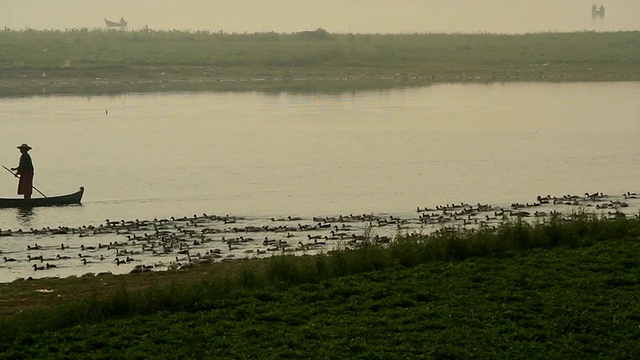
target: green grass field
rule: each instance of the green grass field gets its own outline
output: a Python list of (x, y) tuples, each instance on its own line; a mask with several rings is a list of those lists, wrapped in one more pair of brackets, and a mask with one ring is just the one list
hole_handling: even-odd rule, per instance
[(310, 90), (389, 87), (410, 84), (421, 85), (436, 82), (481, 81), (567, 81), (638, 80), (640, 76), (640, 32), (609, 32), (543, 33), (515, 35), (477, 34), (411, 34), (407, 35), (357, 34), (332, 34), (322, 31), (286, 34), (274, 33), (237, 34), (175, 31), (110, 31), (81, 29), (66, 31), (0, 31), (0, 96), (43, 93), (43, 84), (49, 92), (116, 92), (135, 91), (259, 89), (271, 90), (290, 89)]
[[(311, 257), (280, 256), (262, 261), (233, 264), (235, 270), (226, 275), (203, 274), (190, 280), (159, 284), (154, 276), (120, 276), (122, 287), (111, 294), (91, 296), (81, 301), (62, 302), (52, 308), (32, 308), (0, 319), (0, 358), (203, 358), (360, 358), (364, 359), (471, 358), (533, 358), (546, 359), (597, 358), (634, 359), (640, 351), (640, 256), (640, 221), (636, 219), (605, 219), (579, 213), (571, 223), (553, 220), (531, 225), (517, 220), (503, 225), (497, 230), (445, 232), (431, 237), (399, 237), (387, 246), (366, 245), (356, 250)], [(104, 282), (120, 282), (113, 278), (101, 278), (79, 290)]]

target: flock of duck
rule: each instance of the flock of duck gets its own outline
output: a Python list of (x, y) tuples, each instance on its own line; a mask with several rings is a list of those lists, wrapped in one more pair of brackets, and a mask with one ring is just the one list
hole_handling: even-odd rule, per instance
[(11, 270), (16, 279), (43, 277), (88, 276), (118, 273), (138, 273), (161, 270), (174, 270), (187, 269), (204, 263), (237, 261), (286, 254), (310, 255), (354, 248), (366, 241), (382, 244), (389, 242), (397, 235), (425, 235), (444, 230), (464, 228), (475, 229), (498, 226), (504, 221), (511, 218), (536, 219), (552, 216), (567, 218), (579, 208), (605, 216), (637, 218), (639, 214), (640, 196), (629, 191), (617, 197), (599, 192), (581, 195), (539, 196), (532, 203), (514, 203), (509, 206), (496, 206), (485, 204), (452, 203), (433, 207), (417, 207), (413, 216), (401, 216), (382, 214), (370, 214), (311, 217), (248, 218), (239, 216), (206, 214), (145, 220), (107, 220), (102, 224), (77, 227), (65, 227), (19, 230), (0, 230), (0, 254), (4, 261), (0, 267)]

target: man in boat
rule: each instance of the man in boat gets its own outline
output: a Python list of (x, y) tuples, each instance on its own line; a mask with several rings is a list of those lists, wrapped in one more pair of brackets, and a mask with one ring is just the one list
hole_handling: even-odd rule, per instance
[(34, 169), (32, 161), (28, 151), (32, 149), (30, 146), (25, 143), (17, 147), (20, 150), (21, 154), (18, 167), (10, 169), (16, 171), (16, 174), (19, 175), (19, 181), (17, 193), (24, 196), (24, 199), (30, 199), (31, 197), (33, 186)]

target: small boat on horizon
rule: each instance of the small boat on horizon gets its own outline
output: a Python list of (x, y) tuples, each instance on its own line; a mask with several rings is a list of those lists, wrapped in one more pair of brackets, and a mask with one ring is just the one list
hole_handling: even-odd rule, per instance
[(81, 204), (82, 197), (84, 192), (84, 187), (80, 187), (78, 191), (74, 193), (60, 196), (27, 199), (17, 198), (0, 198), (0, 208), (26, 208), (48, 206), (59, 206)]
[(121, 19), (117, 22), (109, 20), (105, 18), (104, 19), (105, 23), (107, 27), (117, 27), (122, 28), (127, 27), (128, 23), (124, 18), (125, 17), (121, 17)]

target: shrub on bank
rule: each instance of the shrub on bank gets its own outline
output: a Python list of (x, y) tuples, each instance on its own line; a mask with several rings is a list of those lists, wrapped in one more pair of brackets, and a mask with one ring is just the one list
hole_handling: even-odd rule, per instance
[(564, 33), (539, 33), (515, 35), (497, 34), (331, 34), (324, 31), (284, 34), (270, 32), (249, 34), (217, 33), (190, 31), (113, 31), (74, 29), (65, 31), (0, 31), (0, 43), (4, 45), (0, 63), (0, 79), (18, 79), (22, 82), (56, 78), (61, 79), (76, 78), (89, 80), (102, 79), (173, 79), (246, 76), (271, 78), (294, 71), (293, 76), (360, 76), (365, 73), (369, 76), (402, 74), (403, 78), (452, 76), (497, 78), (504, 79), (526, 76), (540, 79), (546, 76), (601, 77), (611, 74), (637, 76), (640, 47), (635, 46), (640, 35), (639, 31), (600, 33), (586, 32)]

